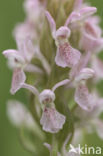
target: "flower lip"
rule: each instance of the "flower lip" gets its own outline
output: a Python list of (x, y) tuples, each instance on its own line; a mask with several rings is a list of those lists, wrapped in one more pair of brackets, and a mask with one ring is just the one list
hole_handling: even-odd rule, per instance
[(60, 131), (62, 129), (66, 119), (66, 117), (58, 112), (55, 108), (50, 108), (46, 107), (43, 112), (40, 122), (40, 123), (42, 126), (44, 131), (52, 133), (56, 133)]
[(55, 96), (54, 92), (48, 89), (43, 90), (40, 94), (39, 97), (39, 99), (41, 104), (47, 104), (51, 103), (55, 100)]
[(63, 26), (59, 28), (56, 32), (56, 38), (60, 37), (67, 38), (70, 36), (71, 32), (69, 28), (65, 26)]

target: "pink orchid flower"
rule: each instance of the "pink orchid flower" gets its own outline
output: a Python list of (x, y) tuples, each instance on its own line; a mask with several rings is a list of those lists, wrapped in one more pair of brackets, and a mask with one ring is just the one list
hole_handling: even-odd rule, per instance
[(88, 89), (86, 85), (86, 80), (87, 80), (93, 77), (94, 75), (94, 71), (92, 69), (88, 68), (85, 68), (81, 70), (75, 78), (74, 83), (78, 84), (76, 85), (75, 96), (75, 103), (76, 101), (78, 105), (83, 109), (87, 111), (91, 111), (89, 110), (93, 109), (94, 105), (92, 98), (92, 95), (90, 94)]
[(72, 68), (73, 66), (77, 64), (79, 60), (81, 55), (79, 51), (78, 50), (73, 48), (68, 41), (68, 39), (70, 36), (70, 29), (66, 26), (61, 26), (57, 31), (56, 29), (56, 25), (54, 20), (48, 11), (46, 11), (46, 16), (48, 20), (50, 27), (53, 39), (55, 40), (57, 48), (57, 52), (56, 54), (55, 61), (57, 65), (63, 67), (63, 68), (68, 67)]
[(54, 85), (52, 89), (50, 90), (51, 89), (47, 89), (43, 90), (40, 94), (38, 90), (38, 89), (33, 86), (29, 85), (25, 83), (24, 83), (21, 88), (25, 88), (31, 91), (31, 92), (37, 96), (41, 104), (43, 111), (42, 116), (40, 122), (43, 127), (43, 130), (47, 132), (54, 133), (56, 133), (60, 131), (60, 129), (62, 129), (66, 119), (65, 116), (60, 113), (56, 110), (54, 102), (55, 100), (55, 93), (54, 93), (57, 88), (64, 85), (68, 84), (71, 81), (67, 79), (62, 81), (61, 81)]

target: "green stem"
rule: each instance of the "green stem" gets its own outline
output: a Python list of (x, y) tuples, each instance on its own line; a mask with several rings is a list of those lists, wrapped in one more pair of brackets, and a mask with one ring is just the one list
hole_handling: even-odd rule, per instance
[(52, 142), (52, 149), (50, 155), (51, 156), (57, 156), (58, 151), (58, 147), (55, 135), (53, 133)]

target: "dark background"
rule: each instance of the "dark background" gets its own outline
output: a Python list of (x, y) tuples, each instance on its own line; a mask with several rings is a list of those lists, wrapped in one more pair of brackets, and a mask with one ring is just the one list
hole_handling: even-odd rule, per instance
[[(16, 98), (17, 99), (25, 103), (26, 103), (26, 97), (24, 92), (22, 91), (24, 90), (19, 91), (15, 96), (11, 96), (9, 92), (11, 81), (12, 74), (10, 70), (8, 68), (6, 64), (6, 59), (3, 57), (2, 52), (3, 50), (11, 48), (16, 48), (15, 42), (13, 39), (12, 35), (12, 31), (17, 22), (21, 22), (23, 21), (25, 16), (24, 12), (22, 8), (23, 0), (0, 0), (0, 156), (29, 156), (30, 154), (25, 151), (19, 143), (19, 137), (18, 132), (15, 127), (12, 126), (8, 120), (7, 116), (6, 115), (6, 103), (8, 99)], [(96, 135), (97, 134), (92, 134), (94, 135), (89, 135), (85, 137), (85, 143), (92, 146), (103, 146), (103, 141), (100, 140)], [(101, 26), (103, 29), (103, 0), (91, 0), (91, 3), (98, 8), (98, 14), (101, 16), (102, 20)], [(103, 84), (102, 82), (99, 86), (102, 96), (103, 94)]]

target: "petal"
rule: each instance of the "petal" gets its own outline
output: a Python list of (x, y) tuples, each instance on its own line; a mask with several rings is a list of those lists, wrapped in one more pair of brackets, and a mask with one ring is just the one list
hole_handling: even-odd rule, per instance
[(56, 109), (54, 108), (45, 108), (42, 115), (40, 122), (43, 127), (43, 130), (47, 132), (54, 133), (60, 132), (58, 131), (61, 129), (62, 129), (65, 122), (65, 116), (56, 111)]
[(53, 18), (47, 10), (45, 13), (45, 14), (49, 23), (52, 35), (55, 40), (56, 27), (56, 24)]
[(81, 120), (83, 120), (83, 122), (86, 121), (93, 119), (94, 119), (100, 116), (100, 115), (103, 111), (103, 98), (100, 98), (95, 91), (94, 93), (93, 91), (92, 96), (92, 103), (94, 103), (93, 108), (92, 110), (88, 112), (82, 109), (80, 108), (82, 107), (78, 107), (76, 108), (74, 114), (75, 112), (75, 116), (76, 116)]
[(11, 94), (15, 94), (22, 86), (26, 79), (26, 77), (22, 69), (18, 68), (14, 70), (13, 75), (12, 82), (11, 91), (10, 89)]
[(90, 34), (89, 34), (84, 31), (81, 37), (80, 43), (80, 47), (84, 50), (87, 51), (96, 52), (96, 53), (101, 51), (103, 48), (103, 38), (98, 38), (94, 37)]
[(3, 55), (7, 58), (8, 58), (8, 59), (11, 63), (11, 59), (13, 61), (12, 65), (13, 67), (18, 66), (24, 64), (25, 64), (25, 60), (24, 59), (20, 53), (19, 51), (11, 49), (3, 51)]
[(73, 66), (77, 64), (80, 59), (81, 53), (77, 50), (71, 47), (69, 43), (67, 41), (66, 43), (60, 44), (58, 47), (57, 53), (55, 59), (56, 64), (59, 66), (64, 67), (62, 68), (68, 67), (72, 68)]
[(13, 35), (15, 39), (20, 41), (21, 39), (21, 41), (28, 37), (29, 37), (33, 40), (37, 38), (38, 38), (37, 33), (35, 30), (35, 25), (29, 21), (28, 20), (22, 23), (17, 24), (13, 32)]
[(74, 6), (74, 10), (78, 10), (82, 7), (83, 1), (84, 0), (75, 0)]
[(69, 79), (65, 79), (65, 80), (59, 82), (53, 86), (52, 91), (54, 92), (57, 88), (65, 85), (69, 83), (71, 81)]
[(18, 48), (21, 53), (22, 57), (28, 62), (30, 62), (36, 52), (35, 49), (35, 47), (34, 47), (32, 42), (30, 38), (28, 37), (26, 38), (24, 39), (26, 40), (18, 40), (17, 38), (16, 42), (17, 41)]
[(65, 26), (67, 26), (71, 23), (78, 21), (80, 18), (80, 14), (78, 12), (74, 12), (74, 10), (69, 16), (66, 21), (65, 24)]
[(79, 11), (80, 15), (80, 20), (84, 19), (94, 14), (97, 10), (97, 8), (95, 7), (87, 7), (83, 8)]
[(83, 68), (76, 77), (75, 80), (76, 82), (80, 82), (82, 80), (86, 80), (92, 78), (93, 78), (93, 77), (95, 73), (93, 69), (87, 68)]
[(75, 78), (81, 70), (87, 66), (89, 61), (91, 57), (92, 52), (91, 54), (91, 52), (87, 52), (86, 54), (81, 56), (80, 61), (79, 60), (78, 64), (75, 65), (71, 70), (69, 76), (70, 74), (70, 78), (71, 80)]
[(43, 74), (44, 73), (42, 69), (37, 66), (32, 64), (28, 64), (24, 69), (26, 72), (33, 73)]
[(86, 32), (96, 38), (100, 38), (102, 34), (102, 30), (99, 25), (95, 24), (93, 20), (92, 21), (92, 17), (88, 19), (85, 23), (84, 28)]
[(91, 66), (92, 68), (95, 72), (96, 78), (95, 76), (96, 81), (101, 80), (99, 79), (103, 79), (103, 64), (102, 60), (101, 60), (98, 58), (94, 56), (91, 61)]
[(28, 90), (38, 97), (39, 96), (39, 92), (38, 89), (34, 86), (24, 83), (22, 83), (21, 87), (27, 89)]
[(44, 104), (48, 104), (54, 102), (55, 98), (55, 95), (53, 91), (48, 89), (43, 90), (40, 94), (39, 97), (39, 98), (41, 105), (43, 103)]
[(69, 28), (65, 26), (63, 26), (59, 28), (56, 32), (56, 38), (60, 37), (67, 38), (69, 37), (71, 32)]
[(87, 85), (86, 87), (85, 83), (83, 83), (85, 84), (81, 83), (76, 87), (75, 96), (75, 101), (83, 110), (90, 111), (92, 110), (94, 105), (92, 97), (88, 90)]

